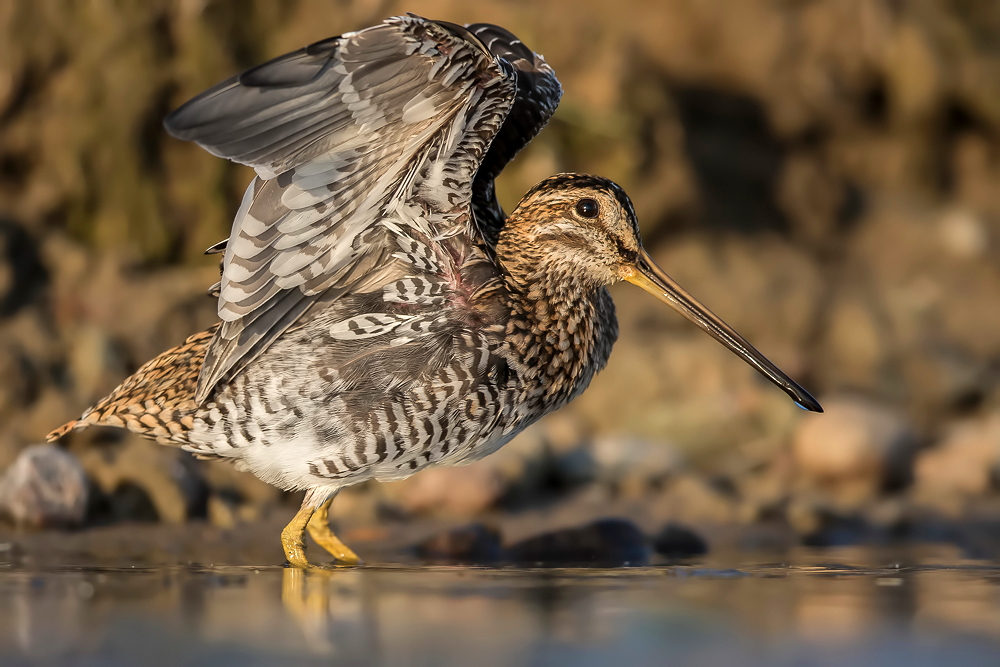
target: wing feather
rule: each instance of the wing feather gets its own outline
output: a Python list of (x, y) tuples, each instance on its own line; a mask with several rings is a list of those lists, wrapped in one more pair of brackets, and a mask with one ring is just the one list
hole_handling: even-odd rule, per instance
[(554, 114), (562, 95), (562, 88), (554, 72), (541, 55), (535, 53), (504, 28), (490, 24), (472, 24), (467, 27), (488, 49), (493, 55), (510, 63), (517, 72), (517, 85), (516, 98), (501, 128), (491, 143), (478, 171), (473, 186), (472, 203), (479, 229), (490, 246), (495, 244), (506, 217), (495, 196), (494, 180), (508, 163), (536, 136)]
[[(253, 167), (258, 174), (247, 190), (227, 243), (212, 247), (224, 252), (218, 309), (222, 323), (209, 346), (198, 382), (196, 401), (203, 402), (220, 382), (239, 371), (317, 304), (327, 303), (352, 289), (370, 289), (381, 295), (383, 287), (415, 272), (438, 276), (455, 273), (454, 258), (434, 244), (457, 233), (478, 234), (472, 222), (473, 182), (489, 148), (512, 106), (520, 104), (519, 72), (499, 54), (534, 57), (529, 50), (515, 48), (513, 36), (499, 28), (504, 50), (484, 44), (474, 30), (412, 16), (393, 18), (370, 28), (322, 41), (253, 68), (214, 87), (180, 107), (165, 120), (166, 128), (176, 137), (197, 142), (212, 153)], [(493, 37), (494, 33), (477, 25), (480, 34)]]

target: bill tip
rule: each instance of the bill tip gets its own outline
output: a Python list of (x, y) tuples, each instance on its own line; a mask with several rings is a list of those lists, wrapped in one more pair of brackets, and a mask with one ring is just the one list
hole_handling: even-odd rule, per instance
[(823, 413), (824, 411), (822, 407), (814, 398), (812, 401), (808, 402), (798, 400), (794, 400), (796, 405), (803, 410), (810, 412), (819, 413)]

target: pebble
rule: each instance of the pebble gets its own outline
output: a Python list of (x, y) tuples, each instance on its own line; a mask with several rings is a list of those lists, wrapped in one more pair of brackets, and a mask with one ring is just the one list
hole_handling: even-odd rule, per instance
[(475, 523), (466, 526), (437, 534), (418, 544), (415, 550), (418, 556), (430, 563), (481, 565), (493, 564), (501, 560), (503, 554), (500, 535), (498, 531), (481, 523)]
[(1000, 462), (1000, 412), (959, 422), (950, 427), (939, 444), (921, 452), (916, 461), (914, 472), (915, 480), (913, 494), (923, 505), (931, 505), (943, 510), (961, 511), (960, 505), (955, 505), (958, 499), (985, 495), (992, 490)]
[(507, 559), (516, 565), (527, 566), (589, 567), (609, 567), (640, 566), (648, 564), (650, 557), (650, 549), (642, 532), (634, 523), (623, 519), (609, 518), (598, 520), (583, 526), (558, 530), (525, 539), (509, 547), (507, 551)]
[(797, 470), (805, 480), (824, 487), (844, 506), (857, 506), (874, 498), (885, 486), (902, 485), (907, 481), (917, 444), (912, 428), (902, 416), (890, 408), (857, 397), (841, 396), (823, 400), (825, 414), (820, 417), (802, 419), (793, 437), (793, 455)]
[(426, 470), (403, 481), (387, 483), (380, 486), (379, 493), (396, 504), (407, 514), (430, 514), (455, 518), (472, 518), (495, 504), (505, 491), (505, 485), (502, 476), (485, 461), (479, 461), (467, 466), (433, 468)]
[(924, 451), (918, 460), (915, 471), (917, 485), (928, 487), (940, 492), (956, 492), (974, 495), (984, 494), (990, 490), (996, 469), (1000, 462), (1000, 412), (983, 418), (963, 422), (952, 426), (941, 443), (937, 447)]
[(664, 527), (651, 541), (653, 547), (658, 553), (671, 559), (680, 559), (703, 555), (708, 552), (708, 544), (702, 537), (692, 530), (679, 524), (671, 523)]
[(626, 495), (638, 496), (647, 491), (651, 483), (660, 482), (672, 475), (677, 474), (683, 470), (684, 460), (677, 448), (670, 443), (631, 437), (610, 435), (596, 438), (590, 446), (596, 470), (596, 476), (601, 482), (614, 485)]
[(60, 447), (46, 444), (30, 446), (22, 451), (0, 480), (0, 511), (10, 517), (17, 525), (28, 527), (70, 526), (79, 525), (85, 518), (88, 500), (88, 485), (83, 469), (75, 457)]

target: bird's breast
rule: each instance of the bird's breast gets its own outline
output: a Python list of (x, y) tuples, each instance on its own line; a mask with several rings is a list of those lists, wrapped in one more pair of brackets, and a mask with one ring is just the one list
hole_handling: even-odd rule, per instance
[(566, 404), (585, 390), (596, 373), (605, 367), (618, 332), (614, 306), (607, 289), (601, 288), (591, 293), (574, 298), (551, 294), (542, 299), (518, 298), (516, 294), (512, 300), (505, 341), (512, 365), (523, 384), (524, 400), (536, 410), (547, 412)]

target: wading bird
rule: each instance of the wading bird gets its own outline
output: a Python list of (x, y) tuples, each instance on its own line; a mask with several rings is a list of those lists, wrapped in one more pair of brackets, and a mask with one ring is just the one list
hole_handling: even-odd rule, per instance
[(494, 178), (549, 120), (562, 93), (551, 66), (504, 29), (487, 23), (464, 26), (409, 15), (323, 41), (265, 63), (209, 89), (167, 116), (168, 132), (256, 170), (227, 239), (208, 250), (223, 254), (221, 280), (213, 289), (221, 322), (150, 361), (83, 416), (52, 433), (50, 439), (93, 424), (123, 427), (204, 458), (225, 459), (282, 489), (307, 491), (301, 508), (281, 534), (289, 563), (306, 568), (305, 530), (342, 564), (359, 560), (330, 530), (327, 511), (338, 490), (364, 480), (401, 480), (428, 466), (466, 463), (495, 451), (534, 421), (574, 399), (605, 365), (618, 332), (608, 285), (625, 279), (650, 292), (735, 352), (809, 411), (822, 411), (817, 401), (658, 268), (642, 248), (635, 211), (623, 189), (605, 178), (579, 174), (558, 174), (534, 186), (507, 217), (495, 199)]

